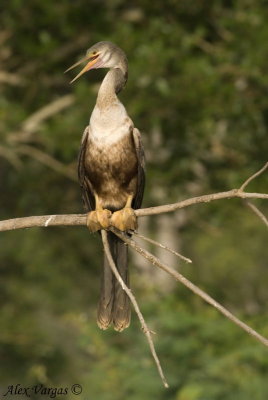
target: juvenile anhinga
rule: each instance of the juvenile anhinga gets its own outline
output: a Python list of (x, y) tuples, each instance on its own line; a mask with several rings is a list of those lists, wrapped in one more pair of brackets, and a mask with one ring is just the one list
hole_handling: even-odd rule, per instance
[[(97, 68), (109, 68), (99, 90), (96, 104), (90, 118), (90, 121), (84, 132), (80, 151), (78, 169), (79, 182), (82, 189), (82, 196), (88, 212), (87, 227), (93, 232), (113, 226), (122, 231), (130, 231), (136, 228), (136, 217), (133, 210), (141, 207), (145, 181), (144, 166), (144, 154), (140, 134), (129, 117), (124, 106), (118, 99), (117, 95), (123, 88), (127, 80), (128, 66), (126, 55), (121, 49), (112, 43), (104, 41), (94, 45), (86, 52), (86, 57), (68, 69), (69, 70), (77, 66), (84, 61), (88, 62), (82, 70), (72, 81), (74, 81), (87, 71)], [(114, 329), (120, 331), (129, 326), (130, 320), (130, 304), (127, 296), (114, 276), (105, 257), (100, 299), (98, 308), (97, 323), (101, 329), (106, 329), (110, 324), (114, 324)], [(111, 252), (117, 268), (126, 284), (128, 285), (127, 254), (127, 246), (116, 236), (108, 231), (108, 238)]]

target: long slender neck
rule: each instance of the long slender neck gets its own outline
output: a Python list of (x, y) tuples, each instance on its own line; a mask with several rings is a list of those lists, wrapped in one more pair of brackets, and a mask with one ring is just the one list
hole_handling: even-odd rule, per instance
[(97, 98), (97, 104), (101, 109), (108, 106), (117, 100), (117, 95), (124, 87), (127, 80), (127, 63), (124, 64), (112, 69), (108, 71), (100, 87)]

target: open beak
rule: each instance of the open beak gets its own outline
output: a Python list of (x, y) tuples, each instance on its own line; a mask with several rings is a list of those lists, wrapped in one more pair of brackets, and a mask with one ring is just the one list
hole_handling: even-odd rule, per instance
[(83, 74), (91, 69), (93, 69), (95, 64), (97, 63), (99, 57), (98, 53), (97, 55), (91, 56), (87, 56), (76, 63), (74, 64), (65, 71), (65, 73), (71, 70), (79, 65), (85, 61), (89, 61), (86, 65), (80, 72), (70, 83), (72, 83), (78, 79)]

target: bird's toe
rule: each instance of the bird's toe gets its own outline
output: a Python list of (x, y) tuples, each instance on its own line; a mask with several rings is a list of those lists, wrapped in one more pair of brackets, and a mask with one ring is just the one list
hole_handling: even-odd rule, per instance
[(101, 229), (101, 226), (98, 220), (98, 216), (96, 211), (90, 211), (87, 216), (87, 220), (86, 222), (87, 226), (90, 231), (91, 232), (95, 232)]
[(88, 228), (91, 232), (95, 232), (100, 230), (103, 229), (108, 229), (110, 225), (110, 219), (112, 214), (110, 210), (105, 209), (103, 210), (97, 210), (89, 212), (87, 218), (87, 224)]
[(118, 229), (122, 231), (135, 230), (137, 227), (137, 218), (133, 209), (132, 208), (128, 208), (126, 207), (121, 210), (114, 212), (111, 218), (111, 225)]
[(110, 220), (112, 215), (111, 211), (106, 209), (102, 209), (104, 210), (98, 210), (96, 211), (99, 224), (100, 224), (102, 229), (107, 229), (109, 228), (111, 224)]

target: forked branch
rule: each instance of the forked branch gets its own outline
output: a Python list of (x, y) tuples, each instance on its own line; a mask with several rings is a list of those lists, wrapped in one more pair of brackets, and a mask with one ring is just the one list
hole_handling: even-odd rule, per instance
[(121, 239), (155, 266), (159, 267), (170, 275), (176, 280), (180, 282), (193, 292), (215, 308), (219, 311), (225, 316), (249, 334), (254, 337), (263, 344), (268, 347), (268, 340), (246, 324), (240, 320), (236, 317), (229, 311), (215, 300), (201, 289), (195, 285), (180, 273), (176, 271), (160, 261), (158, 258), (146, 250), (138, 246), (134, 240), (129, 238), (121, 232), (112, 227), (112, 232), (114, 233)]
[[(255, 178), (265, 171), (268, 167), (268, 161), (261, 169), (245, 181), (239, 189), (235, 189), (228, 191), (195, 197), (184, 200), (176, 203), (153, 207), (135, 210), (136, 217), (139, 217), (162, 214), (163, 213), (171, 212), (194, 205), (224, 199), (236, 198), (249, 199), (264, 199), (268, 200), (268, 194), (258, 193), (244, 192), (244, 188)], [(16, 229), (35, 227), (62, 226), (86, 226), (87, 214), (71, 214), (67, 215), (56, 215), (34, 216), (18, 218), (0, 221), (0, 231), (6, 231)]]
[[(236, 317), (206, 293), (195, 285), (181, 274), (163, 263), (156, 257), (144, 249), (138, 246), (136, 242), (114, 228), (109, 228), (113, 232), (154, 265), (162, 269), (172, 276), (175, 280), (179, 281), (200, 297), (219, 311), (225, 316), (260, 342), (268, 347), (268, 340)], [(244, 190), (249, 183), (268, 168), (268, 162), (262, 168), (250, 177), (242, 184), (240, 188), (224, 192), (211, 194), (192, 198), (175, 203), (161, 206), (135, 210), (136, 217), (154, 215), (170, 212), (193, 205), (223, 199), (237, 198), (246, 199), (268, 199), (268, 194), (244, 192)], [(86, 226), (87, 214), (74, 214), (70, 215), (55, 215), (35, 216), (5, 220), (0, 222), (0, 231), (6, 231), (10, 230), (34, 227), (63, 226)], [(112, 270), (122, 287), (126, 292), (129, 297), (138, 316), (147, 339), (160, 375), (165, 386), (168, 387), (167, 383), (154, 347), (151, 334), (141, 313), (135, 297), (130, 290), (125, 284), (117, 270), (111, 255), (107, 239), (107, 233), (102, 230), (102, 237), (104, 248)], [(248, 207), (268, 226), (267, 218), (264, 215), (254, 204), (247, 202)], [(143, 237), (140, 235), (143, 239), (174, 253), (174, 251), (163, 245), (148, 238)], [(186, 261), (190, 262), (192, 261), (177, 253), (175, 254)]]

